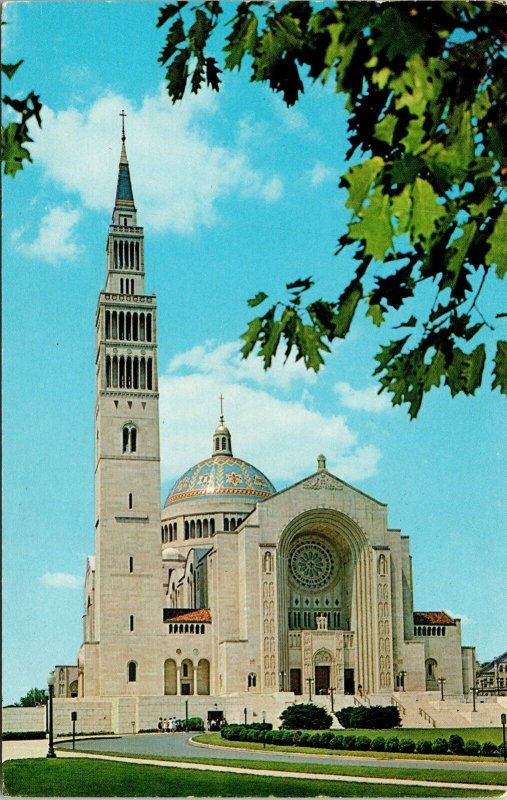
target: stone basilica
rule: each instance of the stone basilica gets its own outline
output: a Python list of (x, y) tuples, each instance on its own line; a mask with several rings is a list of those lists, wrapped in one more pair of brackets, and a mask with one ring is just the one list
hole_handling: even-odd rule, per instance
[(312, 697), (313, 701), (350, 705), (354, 696), (389, 704), (399, 691), (430, 692), (439, 689), (439, 678), (445, 676), (447, 694), (462, 695), (474, 684), (475, 649), (462, 646), (460, 622), (441, 611), (414, 612), (412, 568), (408, 537), (388, 526), (387, 506), (329, 473), (324, 456), (319, 456), (316, 473), (278, 493), (266, 475), (234, 454), (232, 437), (222, 415), (209, 443), (203, 441), (203, 460), (191, 468), (173, 485), (161, 512), (157, 359), (157, 309), (155, 296), (145, 292), (143, 228), (139, 228), (123, 134), (115, 203), (107, 240), (105, 288), (99, 294), (96, 318), (95, 497), (95, 554), (87, 559), (83, 636), (77, 667), (56, 666), (57, 727), (68, 729), (69, 708), (78, 709), (81, 730), (133, 731), (153, 727), (159, 716), (182, 716), (188, 699), (191, 715), (206, 717), (207, 709), (220, 708), (230, 722), (266, 714), (272, 722), (287, 704)]

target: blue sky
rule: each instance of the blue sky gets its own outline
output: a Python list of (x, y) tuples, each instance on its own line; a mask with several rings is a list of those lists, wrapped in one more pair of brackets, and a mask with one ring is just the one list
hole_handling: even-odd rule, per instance
[(264, 373), (257, 360), (239, 361), (237, 341), (252, 315), (245, 302), (260, 289), (281, 297), (286, 280), (313, 274), (320, 294), (337, 294), (352, 268), (349, 256), (334, 257), (335, 242), (345, 225), (344, 196), (336, 184), (345, 167), (345, 119), (340, 98), (319, 86), (309, 87), (301, 103), (290, 111), (263, 87), (249, 85), (242, 77), (227, 75), (221, 95), (206, 93), (172, 107), (163, 89), (163, 71), (157, 61), (164, 34), (156, 29), (158, 3), (19, 2), (7, 5), (3, 59), (25, 62), (6, 91), (21, 96), (34, 88), (44, 103), (42, 131), (33, 131), (33, 163), (13, 180), (4, 178), (3, 323), (4, 361), (4, 539), (4, 703), (12, 702), (33, 686), (41, 686), (54, 663), (75, 663), (81, 639), (82, 585), (86, 556), (94, 552), (93, 512), (94, 314), (105, 273), (105, 242), (113, 204), (120, 147), (120, 110), (125, 107), (128, 152), (139, 223), (145, 226), (147, 289), (157, 292), (163, 497), (181, 472), (209, 454), (222, 391), (235, 454), (255, 464), (280, 488), (314, 471), (318, 453), (325, 452), (331, 471), (389, 505), (389, 523), (411, 537), (416, 610), (447, 610), (463, 619), (463, 643), (476, 645), (482, 661), (506, 650), (506, 512), (505, 399), (484, 389), (475, 399), (451, 399), (446, 389), (429, 396), (416, 422), (377, 395), (372, 376), (376, 347), (389, 336), (359, 317), (349, 339), (337, 346), (325, 369), (316, 377), (293, 362)]

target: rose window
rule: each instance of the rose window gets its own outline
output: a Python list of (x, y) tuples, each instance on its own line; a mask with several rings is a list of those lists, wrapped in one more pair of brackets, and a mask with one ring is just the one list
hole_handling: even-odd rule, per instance
[(294, 548), (289, 558), (289, 570), (292, 578), (299, 586), (307, 590), (314, 591), (322, 590), (330, 584), (334, 576), (335, 566), (332, 554), (328, 547), (318, 541), (305, 541)]

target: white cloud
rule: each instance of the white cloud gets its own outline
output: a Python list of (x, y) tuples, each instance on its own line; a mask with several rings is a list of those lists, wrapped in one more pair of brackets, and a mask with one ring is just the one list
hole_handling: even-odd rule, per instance
[(473, 622), (473, 620), (465, 614), (456, 613), (448, 609), (444, 609), (445, 613), (449, 615), (452, 619), (460, 619), (462, 624), (469, 624)]
[(50, 209), (41, 219), (36, 238), (30, 242), (23, 241), (23, 237), (26, 232), (26, 227), (15, 229), (11, 235), (12, 241), (16, 248), (25, 256), (42, 260), (54, 264), (64, 261), (74, 260), (82, 249), (75, 240), (75, 227), (81, 217), (81, 213), (78, 209), (74, 209), (58, 206)]
[(235, 146), (220, 146), (212, 142), (206, 123), (219, 109), (218, 100), (206, 91), (188, 98), (186, 102), (172, 107), (162, 86), (157, 94), (145, 97), (139, 106), (134, 107), (127, 98), (112, 94), (102, 97), (85, 110), (71, 108), (57, 113), (45, 107), (43, 130), (34, 132), (33, 155), (35, 162), (43, 165), (48, 176), (65, 190), (79, 193), (86, 208), (110, 212), (114, 196), (120, 148), (118, 112), (124, 107), (126, 114), (127, 148), (136, 203), (142, 210), (141, 223), (160, 231), (170, 230), (187, 233), (200, 226), (212, 226), (220, 221), (218, 202), (225, 197), (258, 198), (266, 202), (273, 202), (281, 196), (283, 189), (282, 181), (275, 173), (266, 174), (254, 168), (246, 150), (239, 144)]
[[(343, 415), (328, 415), (311, 409), (304, 398), (305, 386), (316, 380), (297, 362), (290, 362), (287, 368), (277, 363), (268, 373), (264, 373), (258, 359), (239, 361), (236, 342), (215, 345), (210, 343), (175, 356), (159, 382), (160, 396), (162, 479), (176, 478), (193, 464), (211, 454), (212, 435), (218, 420), (220, 393), (225, 396), (225, 415), (233, 437), (233, 449), (236, 454), (253, 463), (280, 487), (285, 483), (295, 481), (316, 470), (318, 453), (326, 454), (328, 469), (346, 480), (359, 480), (375, 473), (381, 453), (375, 446), (358, 444), (358, 436), (349, 426)], [(303, 384), (298, 399), (285, 399), (282, 393), (290, 387), (292, 396), (297, 396), (297, 383)]]
[(40, 580), (43, 585), (53, 588), (74, 589), (81, 588), (83, 584), (82, 578), (71, 574), (58, 572), (52, 573), (46, 572), (41, 576)]
[(364, 411), (372, 413), (381, 413), (390, 409), (391, 405), (388, 399), (385, 395), (379, 395), (377, 387), (372, 385), (365, 389), (354, 389), (348, 382), (340, 382), (335, 385), (335, 390), (339, 395), (341, 403), (346, 407), (350, 409)]
[(337, 179), (338, 175), (337, 169), (327, 166), (318, 160), (308, 173), (312, 187), (317, 187), (326, 181), (330, 180)]

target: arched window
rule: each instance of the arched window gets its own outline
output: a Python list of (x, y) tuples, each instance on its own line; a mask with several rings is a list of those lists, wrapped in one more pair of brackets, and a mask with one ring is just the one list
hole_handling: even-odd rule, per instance
[(248, 688), (252, 688), (256, 687), (256, 674), (254, 673), (249, 673), (248, 678)]
[(110, 326), (111, 312), (108, 310), (106, 310), (105, 315), (105, 334), (106, 338), (110, 338)]
[(129, 423), (124, 426), (122, 432), (122, 453), (132, 453), (136, 452), (137, 446), (137, 429), (133, 424)]
[(128, 682), (136, 682), (137, 678), (137, 666), (136, 662), (132, 661), (131, 660), (128, 664)]
[(197, 520), (197, 538), (202, 538), (202, 524), (201, 520)]
[(118, 244), (116, 240), (114, 242), (113, 248), (113, 252), (114, 268), (116, 269), (118, 266)]
[(106, 356), (106, 386), (109, 388), (111, 385), (111, 360), (110, 356)]
[(150, 390), (152, 389), (152, 359), (148, 357), (147, 362), (147, 389)]
[(230, 530), (233, 531), (236, 529), (236, 520), (233, 518), (231, 518), (230, 523)]
[[(135, 341), (139, 340), (138, 339), (138, 315), (137, 313), (133, 313), (132, 318), (132, 339)], [(132, 282), (132, 294), (133, 292), (133, 280)]]
[(136, 242), (135, 247), (135, 260), (136, 270), (139, 270), (139, 242)]
[(149, 313), (147, 314), (146, 315), (146, 340), (149, 342), (153, 341), (152, 340), (152, 318), (150, 313)]
[(210, 521), (210, 527), (211, 535), (214, 535), (215, 533), (215, 520), (213, 517)]
[(220, 449), (220, 437), (216, 437), (215, 444), (215, 449), (218, 450)]
[(206, 519), (204, 519), (203, 524), (203, 535), (204, 537), (208, 537), (208, 520)]
[(177, 539), (177, 523), (175, 522), (173, 526), (173, 533), (174, 541), (178, 540)]
[(125, 386), (125, 360), (124, 356), (121, 356), (119, 360), (119, 384), (120, 388), (124, 388)]
[(184, 538), (186, 541), (189, 537), (189, 522), (187, 521), (185, 521), (184, 526)]
[(224, 437), (222, 437), (222, 449), (226, 449), (226, 438)]
[(141, 341), (145, 341), (145, 317), (144, 313), (140, 313), (139, 320), (139, 337)]
[(190, 538), (195, 538), (195, 522), (193, 519), (190, 524)]
[(229, 520), (226, 516), (226, 518), (224, 518), (224, 531), (229, 531)]
[(119, 320), (118, 318), (119, 326), (119, 336), (117, 337), (121, 340), (124, 340), (124, 312), (119, 312), (118, 314)]
[(113, 310), (111, 319), (112, 325), (111, 324), (112, 329), (111, 332), (113, 340), (117, 338), (117, 312)]

